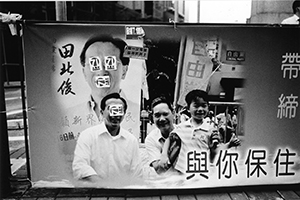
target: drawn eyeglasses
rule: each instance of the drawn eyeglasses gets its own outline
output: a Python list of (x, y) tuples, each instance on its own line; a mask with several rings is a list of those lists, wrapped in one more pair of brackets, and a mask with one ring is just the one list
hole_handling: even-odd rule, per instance
[(91, 72), (96, 72), (101, 70), (112, 71), (116, 71), (121, 63), (121, 61), (117, 60), (116, 56), (104, 56), (104, 57), (103, 61), (99, 56), (94, 56), (89, 58), (89, 64), (88, 62)]

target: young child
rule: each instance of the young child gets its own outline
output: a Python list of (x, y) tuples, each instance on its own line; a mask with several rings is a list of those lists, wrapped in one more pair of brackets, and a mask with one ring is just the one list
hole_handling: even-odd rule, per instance
[(218, 132), (214, 124), (210, 123), (210, 119), (207, 117), (209, 110), (209, 106), (208, 95), (205, 91), (199, 90), (192, 90), (186, 95), (185, 100), (187, 104), (187, 107), (191, 115), (190, 119), (178, 125), (171, 133), (168, 139), (166, 140), (160, 162), (165, 165), (170, 167), (172, 164), (174, 168), (182, 173), (186, 173), (188, 162), (187, 158), (189, 153), (191, 154), (195, 152), (197, 153), (206, 152), (207, 154), (207, 160), (212, 161), (216, 154), (220, 141), (220, 137)]

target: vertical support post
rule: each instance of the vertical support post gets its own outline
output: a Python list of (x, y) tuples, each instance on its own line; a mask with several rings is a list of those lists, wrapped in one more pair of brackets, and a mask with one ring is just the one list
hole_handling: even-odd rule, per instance
[(181, 80), (183, 67), (184, 56), (185, 52), (186, 42), (187, 39), (186, 36), (182, 36), (181, 38), (180, 45), (180, 50), (178, 58), (179, 58), (178, 60), (176, 76), (175, 84), (174, 99), (173, 106), (176, 106), (180, 95)]
[(30, 180), (31, 178), (30, 162), (29, 151), (29, 144), (28, 135), (27, 116), (27, 108), (26, 104), (25, 87), (25, 70), (23, 60), (23, 42), (21, 34), (20, 35), (21, 31), (22, 22), (17, 22), (18, 43), (18, 52), (17, 50), (19, 64), (20, 70), (20, 78), (21, 92), (22, 104), (23, 116), (24, 132), (25, 142), (26, 160), (27, 176)]
[[(0, 181), (1, 179), (0, 186), (0, 199), (2, 199), (10, 194), (11, 190), (10, 181), (11, 172), (10, 163), (9, 144), (8, 137), (7, 120), (6, 115), (5, 101), (4, 82), (4, 78), (3, 76), (4, 72), (2, 56), (3, 54), (2, 50), (5, 51), (4, 49), (0, 48), (0, 73), (0, 106), (0, 121), (1, 125), (0, 132), (0, 144), (1, 148), (0, 159), (0, 170), (1, 168), (0, 175)], [(3, 34), (3, 25), (4, 24), (0, 23), (0, 41), (2, 41)]]
[(200, 23), (200, 1), (202, 0), (198, 0), (197, 3), (197, 22)]
[(145, 5), (144, 1), (141, 1), (141, 18), (144, 19), (145, 17)]
[(176, 24), (179, 20), (178, 19), (178, 13), (179, 5), (179, 1), (175, 1), (174, 4), (175, 9), (174, 16), (174, 20)]
[(214, 119), (215, 125), (217, 122), (216, 116), (217, 114), (217, 105), (214, 105)]
[(65, 1), (57, 1), (55, 2), (56, 16), (56, 21), (67, 21), (67, 6)]

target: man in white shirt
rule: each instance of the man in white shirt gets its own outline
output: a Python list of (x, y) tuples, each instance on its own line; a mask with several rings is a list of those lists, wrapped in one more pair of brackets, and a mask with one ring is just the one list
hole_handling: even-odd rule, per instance
[(300, 0), (295, 0), (293, 3), (292, 7), (294, 15), (288, 18), (284, 19), (281, 23), (282, 24), (293, 24), (297, 25), (298, 24), (299, 26), (300, 22), (299, 20), (300, 14)]
[(142, 168), (140, 163), (139, 148), (138, 142), (134, 135), (131, 134), (120, 126), (126, 112), (127, 106), (126, 100), (119, 95), (119, 93), (112, 93), (103, 98), (100, 105), (103, 122), (100, 124), (89, 128), (83, 131), (80, 135), (77, 142), (74, 154), (74, 158), (72, 167), (74, 176), (77, 179), (82, 179), (94, 182), (97, 182), (109, 179), (118, 180), (119, 178), (130, 177), (142, 177)]
[(151, 106), (153, 117), (154, 124), (156, 125), (156, 128), (150, 132), (147, 136), (145, 140), (145, 146), (147, 151), (150, 167), (153, 167), (158, 174), (165, 172), (169, 169), (169, 166), (161, 165), (159, 163), (164, 144), (165, 140), (169, 137), (169, 133), (174, 129), (175, 125), (173, 124), (174, 114), (174, 110), (170, 102), (166, 98), (162, 97), (156, 97), (152, 102)]

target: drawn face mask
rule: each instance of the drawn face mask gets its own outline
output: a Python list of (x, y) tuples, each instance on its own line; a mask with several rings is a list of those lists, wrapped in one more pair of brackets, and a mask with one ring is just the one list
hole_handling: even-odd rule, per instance
[(104, 76), (98, 75), (94, 77), (94, 81), (97, 88), (109, 88), (111, 85), (110, 77), (108, 76)]
[(117, 69), (117, 60), (116, 56), (105, 56), (104, 59), (104, 66), (106, 71), (116, 71)]
[(102, 65), (102, 63), (100, 57), (96, 56), (91, 57), (89, 59), (89, 63), (90, 71), (92, 72), (96, 72), (102, 70), (103, 70)]
[(86, 59), (85, 66), (83, 69), (84, 76), (93, 93), (97, 94), (97, 95), (101, 93), (106, 94), (114, 92), (119, 92), (120, 88), (121, 80), (124, 79), (127, 71), (127, 65), (124, 66), (119, 58), (120, 53), (119, 49), (109, 42), (96, 42), (87, 49), (86, 54)]
[(123, 116), (124, 114), (124, 109), (122, 104), (113, 104), (115, 105), (110, 105), (109, 108), (109, 115), (112, 117), (119, 116)]
[(117, 69), (117, 60), (116, 56), (106, 56), (105, 55), (103, 63), (100, 58), (101, 57), (96, 56), (90, 57), (89, 60), (90, 71), (93, 72), (97, 72), (103, 70), (103, 64), (106, 71), (116, 71)]
[[(107, 71), (116, 71), (117, 69), (117, 60), (115, 56), (106, 56), (105, 55), (103, 63), (102, 61), (99, 56), (94, 56), (89, 58), (89, 62), (90, 70), (92, 73), (96, 73), (101, 71), (102, 69), (103, 71), (103, 65), (104, 63), (104, 70)], [(109, 76), (107, 75), (98, 75), (93, 79), (95, 79), (94, 81), (97, 88), (109, 88), (111, 85), (111, 81)]]

